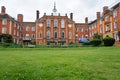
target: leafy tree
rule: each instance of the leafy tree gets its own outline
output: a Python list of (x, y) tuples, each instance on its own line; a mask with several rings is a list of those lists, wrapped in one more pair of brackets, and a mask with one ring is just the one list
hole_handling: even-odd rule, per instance
[(118, 32), (119, 41), (120, 43), (120, 29)]
[(11, 35), (7, 34), (1, 34), (0, 37), (0, 42), (5, 43), (12, 43), (13, 42), (12, 37)]
[(101, 39), (101, 36), (97, 33), (95, 33), (93, 37), (93, 39)]

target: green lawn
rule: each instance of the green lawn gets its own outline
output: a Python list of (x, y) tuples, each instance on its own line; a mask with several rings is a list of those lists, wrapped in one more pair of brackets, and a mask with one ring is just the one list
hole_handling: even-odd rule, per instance
[(84, 47), (82, 48), (68, 48), (62, 49), (64, 48), (58, 49), (59, 48), (47, 49), (0, 49), (0, 80), (120, 80), (120, 47)]

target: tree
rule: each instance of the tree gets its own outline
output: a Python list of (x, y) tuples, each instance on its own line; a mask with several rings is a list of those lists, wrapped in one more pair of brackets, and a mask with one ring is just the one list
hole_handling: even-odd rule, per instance
[(93, 39), (101, 39), (101, 36), (97, 33), (95, 33), (93, 37)]
[(12, 43), (13, 42), (12, 37), (11, 35), (7, 34), (1, 34), (0, 37), (0, 42), (3, 43)]
[(118, 32), (119, 41), (120, 43), (120, 29)]

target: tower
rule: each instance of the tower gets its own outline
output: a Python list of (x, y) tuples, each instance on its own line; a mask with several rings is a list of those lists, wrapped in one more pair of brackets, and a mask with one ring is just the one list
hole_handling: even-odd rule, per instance
[(52, 11), (53, 11), (53, 15), (57, 15), (56, 3), (54, 1), (54, 7)]

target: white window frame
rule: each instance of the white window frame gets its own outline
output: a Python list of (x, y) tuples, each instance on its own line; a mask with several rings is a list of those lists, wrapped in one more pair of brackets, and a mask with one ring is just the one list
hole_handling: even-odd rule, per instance
[(6, 34), (7, 32), (5, 27), (3, 28), (2, 29), (2, 34)]
[(54, 21), (54, 27), (58, 27), (58, 20), (56, 18)]
[(65, 22), (62, 18), (61, 23), (61, 28), (65, 28)]
[(2, 19), (2, 25), (6, 25), (7, 23), (7, 19)]

